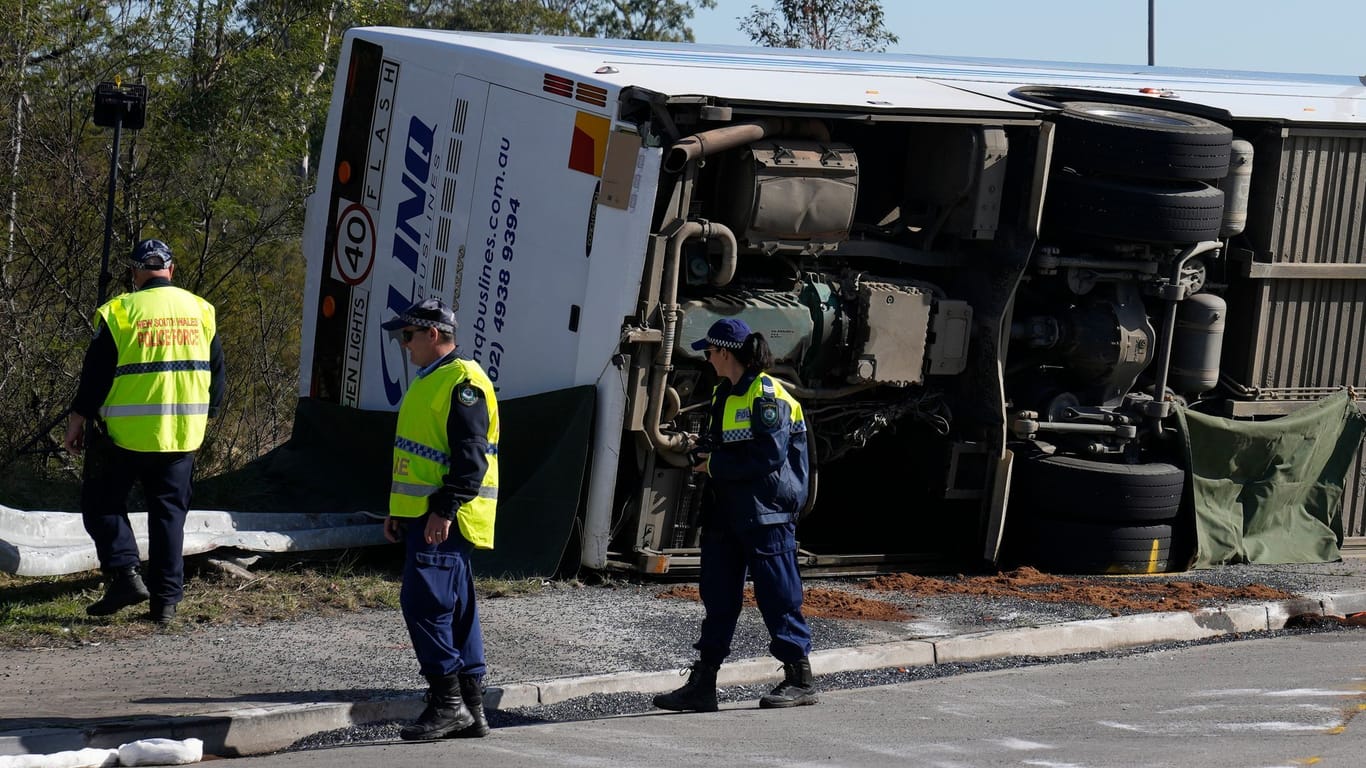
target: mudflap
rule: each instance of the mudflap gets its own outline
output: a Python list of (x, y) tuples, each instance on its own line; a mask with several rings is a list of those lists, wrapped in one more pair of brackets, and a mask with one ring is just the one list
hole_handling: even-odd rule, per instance
[(591, 384), (499, 402), (500, 426), (499, 457), (500, 484), (493, 550), (477, 550), (471, 559), (477, 577), (515, 578), (548, 577), (556, 574), (566, 550), (583, 497), (596, 392)]
[(993, 485), (985, 522), (984, 536), (983, 564), (988, 568), (996, 567), (1000, 558), (1006, 523), (1006, 517), (1010, 494), (1010, 488), (1014, 459), (1014, 452), (1006, 447), (993, 476)]

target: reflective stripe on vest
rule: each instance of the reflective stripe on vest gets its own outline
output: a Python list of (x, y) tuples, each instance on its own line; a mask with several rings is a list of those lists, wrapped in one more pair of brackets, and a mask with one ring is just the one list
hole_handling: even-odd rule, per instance
[(153, 415), (164, 416), (207, 415), (209, 411), (208, 403), (198, 404), (129, 405), (121, 406), (106, 406), (100, 409), (100, 414), (106, 418), (124, 416), (148, 416)]
[(482, 392), (489, 419), (486, 456), (488, 466), (476, 497), (460, 506), (456, 518), (461, 534), (477, 548), (492, 549), (498, 490), (498, 453), (499, 421), (492, 383), (476, 362), (457, 359), (414, 381), (401, 402), (396, 430), (390, 498), (390, 514), (396, 517), (417, 518), (428, 512), (427, 499), (441, 487), (450, 465), (447, 425), (455, 388), (468, 383)]
[(794, 433), (805, 431), (804, 415), (800, 403), (788, 393), (781, 385), (766, 374), (759, 374), (743, 394), (737, 395), (733, 393), (727, 398), (723, 412), (721, 435), (722, 442), (729, 443), (751, 439), (753, 435), (751, 424), (752, 415), (751, 410), (753, 402), (762, 394), (765, 398), (776, 399), (788, 404), (790, 412), (791, 426), (790, 431)]
[(96, 310), (96, 321), (107, 328), (118, 354), (111, 388), (99, 412), (114, 443), (129, 450), (145, 452), (181, 452), (199, 449), (206, 431), (211, 380), (210, 347), (216, 331), (216, 314), (212, 305), (192, 293), (168, 284), (121, 295)]
[[(395, 494), (414, 497), (425, 498), (434, 494), (439, 488), (435, 486), (395, 481), (391, 483), (391, 494)], [(478, 497), (497, 500), (499, 490), (495, 487), (481, 486), (477, 494)]]
[(138, 363), (118, 366), (115, 370), (115, 376), (129, 375), (147, 373), (195, 371), (211, 371), (209, 360), (185, 360), (183, 361), (169, 361)]
[(447, 467), (450, 463), (449, 455), (442, 451), (406, 438), (396, 437), (395, 442), (396, 450), (406, 451)]

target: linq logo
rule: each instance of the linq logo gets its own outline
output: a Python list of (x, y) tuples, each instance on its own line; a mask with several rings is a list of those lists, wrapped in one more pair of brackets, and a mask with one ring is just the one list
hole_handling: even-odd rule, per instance
[[(400, 290), (398, 276), (391, 277), (386, 304), (388, 310), (395, 313), (400, 312), (410, 304), (413, 298), (423, 235), (412, 223), (425, 215), (427, 204), (427, 185), (430, 174), (436, 127), (425, 123), (413, 115), (409, 122), (404, 154), (404, 170), (401, 180), (409, 195), (396, 207), (394, 234), (391, 252), (393, 261), (402, 265), (412, 277), (407, 292)], [(388, 344), (381, 359), (386, 398), (390, 405), (397, 404), (402, 396), (402, 383), (396, 373), (402, 369), (402, 351), (398, 350), (398, 360), (391, 370)]]

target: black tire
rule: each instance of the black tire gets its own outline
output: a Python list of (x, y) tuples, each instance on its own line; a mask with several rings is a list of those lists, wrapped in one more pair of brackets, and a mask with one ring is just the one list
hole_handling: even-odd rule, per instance
[(1054, 173), (1051, 178), (1045, 210), (1045, 228), (1050, 235), (1085, 235), (1129, 241), (1157, 243), (1191, 243), (1217, 239), (1223, 218), (1224, 192), (1203, 182), (1140, 183), (1114, 179), (1078, 176), (1070, 173)]
[(1056, 125), (1054, 164), (1072, 168), (1081, 173), (1156, 180), (1213, 180), (1223, 178), (1229, 171), (1232, 131), (1228, 127), (1207, 119), (1165, 110), (1096, 102), (1069, 102), (1053, 117)]
[(1167, 524), (1140, 526), (1086, 523), (1062, 520), (1036, 519), (1029, 522), (1025, 551), (1021, 558), (1025, 563), (1051, 573), (1092, 574), (1150, 574), (1167, 572), (1170, 567), (1172, 525)]
[(1036, 517), (1095, 523), (1144, 524), (1171, 521), (1178, 516), (1185, 485), (1185, 471), (1168, 463), (1123, 464), (1063, 455), (1032, 454), (1024, 456), (1015, 468), (1016, 478), (1011, 497), (1011, 509), (1019, 508)]

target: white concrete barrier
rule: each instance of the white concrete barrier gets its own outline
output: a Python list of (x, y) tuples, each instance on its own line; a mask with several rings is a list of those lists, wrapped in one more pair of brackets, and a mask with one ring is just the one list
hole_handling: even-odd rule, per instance
[[(280, 552), (351, 548), (384, 544), (381, 517), (367, 513), (255, 513), (191, 510), (186, 520), (184, 554), (197, 554), (225, 547), (260, 552)], [(47, 576), (74, 573), (99, 568), (94, 544), (84, 529), (80, 513), (18, 510), (0, 505), (0, 571), (23, 576)], [(142, 558), (147, 556), (147, 513), (131, 513), (129, 518)]]

